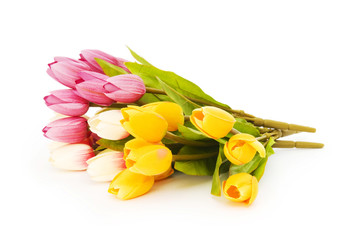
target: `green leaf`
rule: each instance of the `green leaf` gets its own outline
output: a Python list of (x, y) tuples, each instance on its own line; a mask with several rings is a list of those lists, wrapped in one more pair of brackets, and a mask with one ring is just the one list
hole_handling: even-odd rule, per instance
[(211, 194), (217, 196), (221, 196), (221, 183), (219, 175), (220, 175), (220, 167), (222, 164), (222, 160), (223, 146), (224, 145), (220, 144), (219, 149), (219, 151), (216, 163), (215, 168), (213, 175), (212, 182)]
[(136, 60), (144, 65), (147, 65), (152, 66), (152, 64), (151, 64), (142, 57), (140, 56), (127, 46), (127, 47), (129, 50), (131, 54)]
[(104, 60), (97, 58), (95, 58), (96, 61), (100, 66), (106, 75), (110, 77), (119, 75), (124, 74), (129, 74), (125, 70)]
[(231, 165), (229, 170), (229, 174), (232, 175), (239, 173), (243, 173), (243, 172), (247, 173), (251, 173), (252, 172), (257, 168), (259, 164), (262, 160), (264, 158), (261, 158), (257, 152), (253, 159), (249, 162), (245, 164), (241, 165), (237, 165), (233, 164)]
[(262, 160), (257, 168), (252, 174), (254, 176), (258, 179), (258, 182), (261, 179), (264, 173), (266, 164), (268, 160), (269, 156), (270, 156), (275, 153), (272, 147), (275, 142), (273, 139), (274, 138), (270, 138), (266, 146), (266, 157)]
[(185, 139), (192, 140), (200, 140), (211, 139), (209, 138), (201, 132), (191, 128), (187, 127), (183, 125), (178, 125), (178, 130)]
[(156, 78), (156, 76), (158, 77), (165, 83), (170, 87), (174, 89), (179, 93), (187, 97), (188, 97), (224, 107), (228, 108), (230, 107), (226, 105), (217, 101), (210, 96), (203, 92), (200, 87), (188, 80), (179, 76), (173, 72), (161, 70), (153, 66), (145, 65), (140, 64), (131, 62), (124, 63), (132, 73), (137, 75), (141, 77), (144, 81), (146, 86), (155, 88), (162, 89), (161, 85)]
[[(203, 159), (197, 160), (179, 161), (175, 161), (174, 167), (175, 169), (188, 175), (199, 176), (209, 176), (213, 175), (216, 163), (216, 157), (212, 157), (210, 158)], [(185, 146), (180, 150), (179, 155), (184, 154), (182, 155), (196, 154), (207, 153), (211, 151), (214, 152), (213, 148), (202, 148), (187, 146)], [(217, 147), (214, 148), (217, 149)]]
[(142, 98), (138, 101), (144, 104), (155, 102), (162, 101), (166, 101), (173, 102), (172, 99), (171, 99), (166, 95), (154, 94), (150, 93), (146, 93), (141, 97)]
[(117, 151), (123, 151), (124, 146), (126, 142), (134, 138), (131, 136), (130, 136), (126, 138), (121, 140), (115, 140), (101, 139), (96, 142), (99, 145), (103, 148), (106, 148), (111, 149)]
[(259, 137), (260, 135), (260, 133), (257, 127), (256, 127), (251, 123), (247, 122), (245, 119), (237, 118), (236, 117), (236, 121), (233, 128), (234, 128), (239, 131), (239, 132), (244, 133), (250, 134), (256, 137)]
[(190, 115), (194, 109), (199, 108), (200, 106), (187, 99), (187, 98), (179, 93), (174, 89), (162, 81), (158, 78), (158, 82), (160, 83), (162, 88), (171, 99), (182, 107), (183, 112), (187, 115)]

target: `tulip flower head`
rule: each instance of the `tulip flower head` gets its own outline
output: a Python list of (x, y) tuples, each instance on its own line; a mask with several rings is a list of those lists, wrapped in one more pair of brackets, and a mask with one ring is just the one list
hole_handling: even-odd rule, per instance
[(121, 152), (110, 150), (108, 149), (87, 160), (88, 167), (87, 172), (94, 181), (110, 181), (120, 172), (127, 168), (123, 159), (123, 153)]
[(183, 125), (184, 123), (184, 117), (182, 108), (177, 104), (172, 102), (157, 102), (153, 103), (147, 104), (141, 107), (147, 111), (151, 111), (155, 112), (159, 114), (167, 121), (168, 125), (168, 131), (177, 131), (178, 129), (178, 124)]
[(152, 187), (154, 183), (154, 176), (147, 176), (133, 172), (127, 169), (122, 171), (117, 175), (115, 177), (111, 183), (109, 187), (108, 192), (123, 200), (131, 199), (142, 195), (148, 192)]
[(102, 112), (95, 115), (88, 120), (89, 125), (92, 132), (96, 133), (99, 137), (111, 140), (118, 140), (123, 139), (129, 136), (129, 134), (122, 126), (120, 121), (123, 120), (123, 116), (121, 112), (121, 110), (108, 110), (103, 112)]
[(249, 134), (240, 133), (233, 136), (227, 141), (224, 147), (224, 153), (228, 160), (232, 162), (234, 164), (239, 165), (247, 163), (252, 160), (256, 153), (258, 151), (261, 157), (265, 157), (266, 154), (264, 146), (258, 141), (257, 141), (255, 137)]
[(218, 139), (226, 136), (234, 126), (235, 120), (233, 116), (227, 112), (221, 109), (215, 107), (207, 106), (193, 110), (191, 117), (190, 115), (190, 120), (194, 126), (207, 136), (214, 139)]
[(109, 98), (117, 102), (126, 103), (132, 103), (138, 101), (146, 92), (146, 88), (142, 80), (139, 76), (131, 74), (124, 74), (122, 75), (115, 76), (107, 79), (107, 83), (103, 86), (106, 91), (105, 95)]
[(156, 143), (160, 142), (165, 135), (167, 131), (168, 125), (167, 121), (160, 115), (154, 112), (150, 112), (144, 111), (141, 108), (131, 107), (121, 109), (124, 118), (121, 122), (122, 126), (132, 135), (137, 138), (140, 138), (147, 141), (152, 143)]
[(232, 201), (238, 202), (242, 202), (248, 205), (252, 204), (252, 203), (256, 197), (258, 192), (258, 183), (257, 178), (247, 173), (239, 173), (231, 176), (225, 181), (223, 183), (223, 188), (224, 196), (228, 199)]
[(77, 143), (82, 141), (88, 137), (89, 133), (87, 128), (88, 126), (86, 118), (80, 117), (65, 117), (67, 118), (62, 118), (54, 121), (50, 123), (45, 127), (43, 129), (44, 136), (52, 140), (60, 142), (69, 143)]
[(86, 170), (88, 165), (87, 165), (86, 161), (95, 156), (93, 149), (87, 144), (82, 143), (70, 144), (63, 144), (59, 143), (57, 147), (51, 150), (50, 157), (49, 161), (56, 167), (61, 169), (68, 170)]
[(172, 159), (172, 152), (166, 147), (162, 145), (158, 144), (149, 145), (131, 149), (129, 153), (125, 158), (127, 168), (131, 171), (137, 173), (142, 174), (148, 176), (158, 175), (166, 172), (171, 167)]
[(89, 106), (89, 102), (78, 95), (76, 94), (75, 90), (71, 89), (61, 89), (63, 90), (58, 90), (52, 91), (50, 95), (46, 96), (44, 99), (47, 106), (51, 109), (58, 113), (69, 116), (80, 116), (84, 114), (88, 111)]
[(81, 71), (89, 71), (92, 69), (89, 65), (82, 61), (63, 57), (55, 57), (55, 61), (54, 62), (49, 64), (49, 68), (47, 71), (48, 74), (57, 81), (66, 86), (74, 89), (76, 84), (76, 81), (81, 80), (81, 78), (79, 74)]
[(88, 49), (86, 50), (82, 50), (80, 56), (82, 61), (86, 62), (89, 65), (95, 70), (100, 71), (98, 72), (103, 72), (102, 69), (95, 59), (98, 58), (106, 61), (112, 64), (120, 67), (126, 71), (129, 72), (127, 68), (124, 63), (129, 61), (124, 59), (118, 58), (106, 53), (99, 50), (92, 50)]

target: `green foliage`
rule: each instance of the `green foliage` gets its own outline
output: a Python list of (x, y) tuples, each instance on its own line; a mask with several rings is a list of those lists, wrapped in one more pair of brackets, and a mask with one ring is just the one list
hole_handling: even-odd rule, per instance
[(96, 61), (100, 66), (103, 70), (106, 75), (110, 77), (119, 75), (124, 74), (129, 74), (125, 70), (104, 60), (97, 58), (95, 58)]
[(148, 65), (144, 65), (136, 63), (130, 62), (124, 63), (128, 69), (134, 74), (138, 75), (143, 79), (146, 86), (159, 89), (163, 89), (161, 84), (156, 77), (160, 78), (163, 82), (173, 89), (175, 89), (178, 93), (191, 98), (204, 101), (210, 103), (229, 108), (228, 106), (224, 104), (217, 101), (210, 96), (203, 92), (200, 87), (188, 80), (179, 76), (173, 72), (165, 71), (159, 69), (155, 67)]
[(136, 53), (127, 46), (127, 47), (129, 50), (131, 54), (138, 62), (144, 64), (142, 65), (147, 65), (152, 66), (150, 63)]
[(219, 152), (218, 154), (216, 163), (215, 168), (213, 175), (212, 182), (211, 194), (217, 196), (221, 196), (221, 188), (220, 173), (220, 167), (222, 164), (222, 163), (223, 145), (221, 143), (219, 147)]
[(178, 125), (178, 130), (185, 139), (192, 140), (200, 140), (211, 139), (209, 138), (201, 132), (192, 128), (184, 126), (185, 125)]
[(262, 177), (264, 173), (266, 164), (269, 156), (272, 156), (270, 155), (274, 154), (274, 149), (273, 151), (272, 147), (275, 142), (273, 139), (274, 138), (270, 138), (267, 144), (266, 149), (266, 157), (262, 159), (262, 160), (259, 164), (259, 165), (255, 171), (253, 171), (252, 175), (256, 177), (258, 180), (259, 181)]
[(101, 139), (96, 142), (102, 149), (106, 148), (117, 151), (123, 151), (124, 146), (126, 142), (134, 138), (131, 136), (130, 136), (126, 138), (121, 140), (115, 140)]
[(180, 105), (183, 111), (186, 115), (188, 115), (192, 114), (192, 111), (200, 106), (187, 99), (187, 98), (165, 83), (158, 78), (157, 79), (159, 83), (160, 83), (162, 88), (171, 99), (175, 102)]
[(234, 127), (235, 129), (242, 133), (247, 133), (252, 135), (256, 137), (259, 137), (260, 135), (260, 133), (257, 127), (256, 127), (251, 123), (247, 122), (245, 119), (237, 118), (236, 119), (235, 118), (236, 122), (235, 121)]
[[(199, 159), (200, 160), (175, 161), (174, 168), (179, 171), (185, 173), (186, 175), (201, 176), (209, 176), (213, 175), (215, 169), (216, 161), (216, 157), (209, 157), (211, 158)], [(203, 148), (187, 146), (184, 146), (180, 151), (178, 154), (181, 155), (204, 154), (202, 153), (215, 152), (217, 149), (217, 147), (207, 148)]]

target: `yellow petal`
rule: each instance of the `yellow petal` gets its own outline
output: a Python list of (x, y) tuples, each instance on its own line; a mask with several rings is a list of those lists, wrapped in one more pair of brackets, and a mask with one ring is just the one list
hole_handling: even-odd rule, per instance
[(253, 185), (253, 180), (254, 182), (253, 176), (247, 173), (239, 173), (229, 177), (223, 184), (223, 191), (226, 198), (233, 201), (246, 203), (251, 202), (251, 200), (253, 196), (253, 194), (256, 194), (256, 189), (253, 189), (253, 186), (256, 187), (255, 184)]
[(258, 193), (258, 181), (256, 177), (254, 176), (253, 175), (252, 184), (252, 193), (250, 198), (248, 202), (248, 205), (251, 205), (255, 199)]
[(137, 173), (150, 176), (155, 175), (161, 174), (165, 172), (170, 168), (172, 161), (172, 154), (170, 150), (166, 147), (161, 145), (151, 145), (143, 147), (131, 151), (126, 160), (126, 166), (128, 161), (129, 162), (128, 166), (130, 171)]
[(264, 147), (260, 142), (256, 140), (256, 141), (248, 143), (255, 149), (255, 150), (259, 152), (260, 156), (260, 157), (264, 158), (266, 156), (266, 152)]
[(164, 179), (170, 176), (174, 173), (174, 171), (172, 167), (170, 167), (167, 171), (161, 174), (157, 175), (154, 176), (155, 180), (155, 181), (159, 181)]
[(168, 131), (176, 131), (178, 128), (178, 124), (183, 125), (184, 123), (184, 117), (182, 109), (178, 104), (171, 102), (157, 102), (148, 104), (142, 106), (143, 109), (149, 111), (153, 111), (159, 114), (167, 121), (168, 125)]
[(119, 198), (125, 200), (134, 198), (142, 195), (149, 191), (152, 187), (154, 183), (154, 176), (145, 176), (140, 174), (134, 173), (126, 169), (118, 174), (111, 183), (108, 191), (113, 194), (114, 194)]
[(238, 133), (240, 134), (237, 134), (231, 137), (230, 140), (231, 141), (237, 141), (241, 140), (242, 141), (251, 142), (256, 141), (256, 138), (253, 136), (249, 134), (242, 133)]

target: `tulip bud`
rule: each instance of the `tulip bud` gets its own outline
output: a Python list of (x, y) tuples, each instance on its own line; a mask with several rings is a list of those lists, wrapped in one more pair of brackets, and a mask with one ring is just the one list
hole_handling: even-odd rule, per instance
[(224, 195), (227, 199), (238, 202), (242, 202), (248, 205), (249, 205), (253, 202), (257, 195), (258, 191), (258, 183), (257, 178), (247, 173), (239, 173), (229, 177), (226, 182), (225, 180), (223, 183), (223, 189)]
[(194, 126), (209, 137), (214, 139), (218, 139), (226, 136), (234, 126), (235, 120), (233, 116), (227, 112), (223, 110), (215, 107), (207, 106), (193, 110), (191, 117), (190, 115), (190, 120)]
[(96, 133), (99, 137), (111, 140), (118, 140), (123, 139), (129, 136), (129, 134), (122, 126), (120, 121), (124, 118), (123, 117), (121, 111), (122, 110), (108, 110), (95, 115), (88, 120), (89, 125), (92, 132)]
[(125, 74), (116, 76), (107, 79), (107, 83), (104, 85), (104, 89), (108, 92), (104, 94), (111, 99), (115, 100), (116, 102), (127, 103), (132, 103), (137, 101), (146, 93), (146, 89), (144, 84), (142, 80), (139, 76), (131, 74)]
[(252, 160), (256, 153), (258, 151), (261, 157), (265, 157), (266, 154), (264, 146), (258, 141), (257, 141), (255, 137), (249, 134), (244, 134), (240, 133), (233, 136), (227, 141), (224, 147), (224, 153), (228, 160), (232, 162), (234, 164), (239, 165), (247, 163)]
[(140, 174), (132, 172), (127, 169), (122, 171), (114, 178), (109, 187), (108, 192), (123, 200), (131, 199), (142, 195), (148, 192), (152, 187), (154, 183), (154, 176), (147, 176)]
[(60, 144), (55, 148), (51, 150), (49, 162), (50, 161), (55, 167), (67, 170), (86, 170), (87, 166), (86, 161), (91, 158), (95, 156), (93, 149), (87, 144), (81, 143), (74, 144)]
[(68, 117), (66, 118), (62, 118), (54, 121), (50, 123), (45, 127), (43, 129), (44, 136), (55, 141), (69, 143), (77, 143), (82, 141), (88, 137), (88, 132), (87, 128), (88, 124), (86, 119), (82, 117)]
[(127, 61), (127, 60), (115, 57), (108, 54), (99, 50), (92, 50), (89, 49), (81, 51), (80, 57), (81, 55), (81, 60), (86, 61), (89, 65), (95, 69), (100, 72), (102, 72), (102, 68), (100, 66), (96, 61), (95, 58), (98, 58), (106, 61), (112, 64), (120, 67), (125, 70), (125, 71), (130, 72), (127, 68), (124, 63), (129, 61)]
[(103, 94), (108, 92), (104, 89), (104, 86), (107, 82), (108, 77), (105, 75), (99, 73), (87, 71), (83, 71), (78, 75), (80, 75), (82, 79), (77, 81), (76, 82), (76, 89), (81, 97), (85, 98), (87, 100), (96, 104), (104, 106), (108, 106), (115, 102), (114, 101), (106, 96), (107, 95)]
[(111, 181), (117, 174), (125, 169), (126, 169), (125, 161), (123, 159), (123, 154), (122, 152), (114, 151), (108, 149), (104, 151), (93, 157), (87, 161), (88, 166), (87, 171), (91, 178), (95, 181)]
[(74, 60), (69, 58), (61, 57), (56, 57), (54, 62), (49, 64), (49, 68), (47, 72), (50, 76), (62, 84), (66, 86), (71, 88), (75, 88), (75, 85), (76, 81), (80, 80), (79, 72), (82, 71), (87, 71), (91, 70), (90, 66), (85, 63), (85, 62), (78, 60)]
[(147, 104), (141, 107), (145, 110), (148, 110), (153, 111), (159, 114), (167, 121), (168, 125), (168, 131), (177, 131), (178, 129), (178, 124), (183, 125), (184, 123), (184, 117), (182, 108), (177, 104), (172, 102), (156, 102), (148, 104)]
[(127, 167), (130, 171), (148, 176), (157, 175), (161, 174), (167, 171), (171, 167), (172, 159), (172, 154), (170, 150), (166, 147), (162, 145), (149, 145), (133, 149), (132, 149), (125, 159)]
[(74, 90), (70, 89), (62, 89), (64, 90), (60, 90), (52, 91), (50, 95), (46, 96), (44, 99), (47, 106), (51, 109), (58, 113), (69, 116), (80, 116), (86, 113), (89, 107), (89, 102), (86, 100), (77, 95)]
[(140, 138), (152, 143), (160, 142), (165, 135), (166, 134), (168, 125), (165, 119), (160, 115), (154, 112), (150, 112), (144, 111), (141, 108), (130, 107), (121, 109), (124, 118), (121, 122), (122, 126), (132, 135), (137, 138)]

